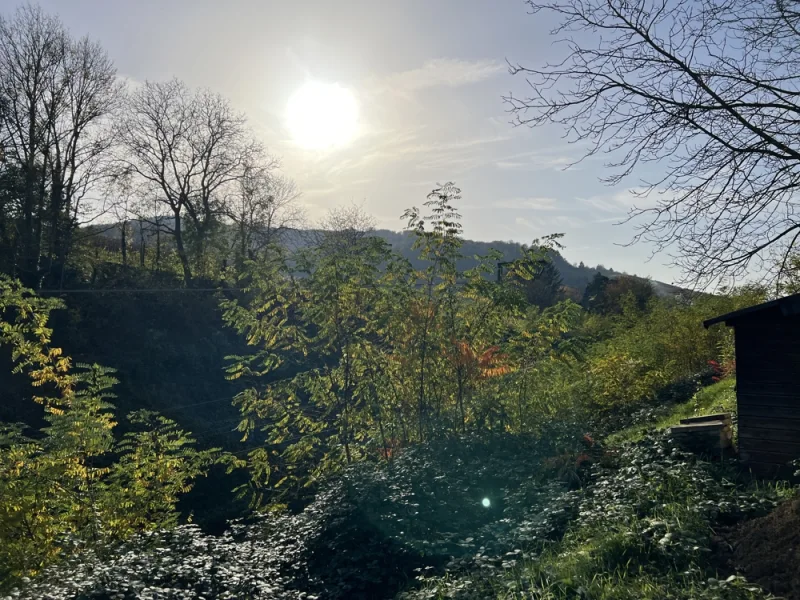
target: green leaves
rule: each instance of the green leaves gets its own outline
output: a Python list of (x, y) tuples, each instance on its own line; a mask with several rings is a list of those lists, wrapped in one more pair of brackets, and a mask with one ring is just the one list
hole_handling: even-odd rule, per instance
[(116, 383), (115, 370), (97, 365), (73, 364), (60, 350), (49, 346), (51, 332), (47, 326), (49, 311), (59, 304), (41, 300), (15, 283), (0, 278), (0, 343), (11, 347), (18, 371), (27, 373), (42, 395), (36, 399), (44, 405), (47, 424), (33, 440), (23, 435), (20, 426), (4, 427), (0, 433), (0, 582), (34, 573), (53, 561), (72, 552), (143, 531), (174, 526), (179, 521), (176, 506), (180, 496), (190, 490), (195, 479), (205, 474), (213, 464), (238, 465), (236, 460), (215, 450), (194, 450), (194, 441), (172, 421), (149, 411), (138, 411), (128, 418), (139, 430), (128, 434), (118, 443), (114, 440), (113, 387)]
[[(494, 277), (499, 252), (478, 258), (477, 267), (459, 271), (462, 243), (460, 217), (455, 207), (461, 191), (449, 182), (430, 193), (423, 213), (414, 207), (406, 212), (407, 230), (424, 265), (416, 271), (383, 242), (350, 223), (339, 223), (340, 228), (321, 232), (315, 244), (290, 257), (252, 265), (240, 281), (248, 291), (245, 300), (223, 302), (224, 318), (255, 348), (250, 355), (232, 357), (227, 377), (247, 381), (251, 386), (236, 397), (243, 416), (240, 428), (248, 438), (260, 429), (265, 435), (265, 452), (253, 466), (257, 488), (280, 481), (285, 490), (298, 490), (358, 460), (391, 460), (401, 446), (481, 429), (524, 431), (542, 415), (528, 396), (528, 386), (541, 362), (578, 356), (583, 347), (571, 331), (580, 321), (581, 308), (567, 301), (541, 313), (529, 308), (519, 289)], [(529, 279), (539, 278), (538, 266), (558, 244), (558, 234), (536, 242), (514, 266)]]

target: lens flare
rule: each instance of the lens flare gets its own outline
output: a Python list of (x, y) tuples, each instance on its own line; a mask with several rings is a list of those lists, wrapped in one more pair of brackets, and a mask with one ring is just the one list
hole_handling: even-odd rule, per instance
[(482, 503), (483, 507), (488, 508), (491, 506), (491, 502), (489, 498), (483, 498)]

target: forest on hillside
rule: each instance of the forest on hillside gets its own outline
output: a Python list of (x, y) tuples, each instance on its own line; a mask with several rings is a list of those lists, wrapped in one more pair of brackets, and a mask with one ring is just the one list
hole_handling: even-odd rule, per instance
[[(561, 253), (570, 240), (553, 231), (524, 245), (467, 241), (459, 211), (463, 191), (452, 182), (432, 183), (430, 195), (410, 201), (394, 232), (375, 229), (373, 219), (357, 207), (336, 208), (315, 222), (300, 209), (298, 189), (225, 96), (174, 79), (126, 87), (105, 50), (89, 38), (75, 38), (58, 18), (31, 4), (0, 16), (0, 594), (13, 598), (196, 598), (329, 599), (362, 598), (763, 599), (800, 592), (790, 562), (780, 577), (745, 575), (759, 553), (748, 529), (756, 519), (796, 519), (797, 496), (790, 481), (758, 482), (728, 459), (687, 454), (652, 426), (684, 414), (734, 410), (736, 363), (732, 331), (702, 321), (800, 289), (800, 259), (779, 224), (730, 216), (732, 202), (748, 203), (745, 184), (729, 193), (726, 218), (710, 243), (690, 213), (667, 213), (665, 244), (680, 230), (689, 279), (706, 291), (690, 291), (607, 269), (569, 264)], [(706, 216), (711, 192), (704, 182), (693, 188), (677, 166), (675, 192)], [(508, 99), (521, 117), (538, 107), (540, 119), (558, 122), (575, 105)], [(663, 125), (626, 138), (639, 151), (663, 152)], [(551, 6), (575, 26), (584, 3)], [(740, 279), (752, 260), (762, 260), (765, 276)], [(713, 170), (712, 156), (692, 158)], [(768, 228), (766, 245), (753, 228)]]

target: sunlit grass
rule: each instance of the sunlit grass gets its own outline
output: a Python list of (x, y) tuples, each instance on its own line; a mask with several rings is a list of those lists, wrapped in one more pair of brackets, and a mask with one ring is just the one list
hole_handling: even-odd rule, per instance
[(679, 424), (681, 419), (721, 412), (736, 413), (735, 378), (729, 378), (702, 389), (691, 399), (687, 402), (675, 405), (674, 409), (667, 415), (651, 423), (641, 424), (632, 426), (610, 435), (606, 440), (607, 445), (618, 445), (625, 442), (641, 440), (650, 431), (663, 429)]

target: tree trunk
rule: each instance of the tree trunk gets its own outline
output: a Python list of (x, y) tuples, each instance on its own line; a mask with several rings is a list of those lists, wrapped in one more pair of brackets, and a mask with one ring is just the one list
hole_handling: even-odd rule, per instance
[(240, 253), (237, 259), (237, 268), (240, 272), (243, 269), (244, 263), (247, 257), (247, 245), (246, 226), (243, 221), (240, 225)]
[(42, 245), (44, 230), (44, 226), (48, 210), (46, 204), (46, 176), (48, 168), (48, 161), (46, 156), (41, 175), (39, 178), (38, 193), (36, 194), (37, 206), (36, 208), (37, 212), (33, 225), (33, 245), (31, 249), (31, 257), (32, 261), (31, 268), (32, 274), (35, 279), (35, 289), (39, 288), (41, 284), (41, 271)]
[(184, 245), (181, 226), (181, 216), (179, 212), (174, 212), (175, 221), (174, 226), (174, 232), (177, 250), (181, 263), (184, 275), (185, 282), (187, 287), (191, 285), (192, 279), (191, 267), (188, 259)]
[(33, 257), (35, 191), (36, 183), (35, 173), (36, 131), (36, 108), (32, 104), (28, 111), (28, 136), (26, 152), (24, 201), (23, 199), (21, 242), (22, 241), (21, 279), (27, 287), (36, 288), (36, 271), (35, 266), (38, 257)]
[(159, 217), (156, 214), (156, 242), (155, 265), (155, 269), (157, 272), (160, 268), (161, 249), (160, 222)]
[(127, 267), (127, 220), (123, 220), (121, 226), (121, 247), (122, 261), (123, 267)]
[(60, 165), (57, 158), (56, 164), (53, 169), (51, 180), (49, 215), (49, 223), (50, 232), (48, 248), (48, 267), (53, 275), (54, 274), (56, 263), (60, 254), (61, 234), (61, 209), (63, 190), (63, 186), (60, 176)]
[(139, 256), (139, 262), (140, 268), (145, 269), (146, 245), (143, 223), (140, 219), (139, 222), (140, 241)]

